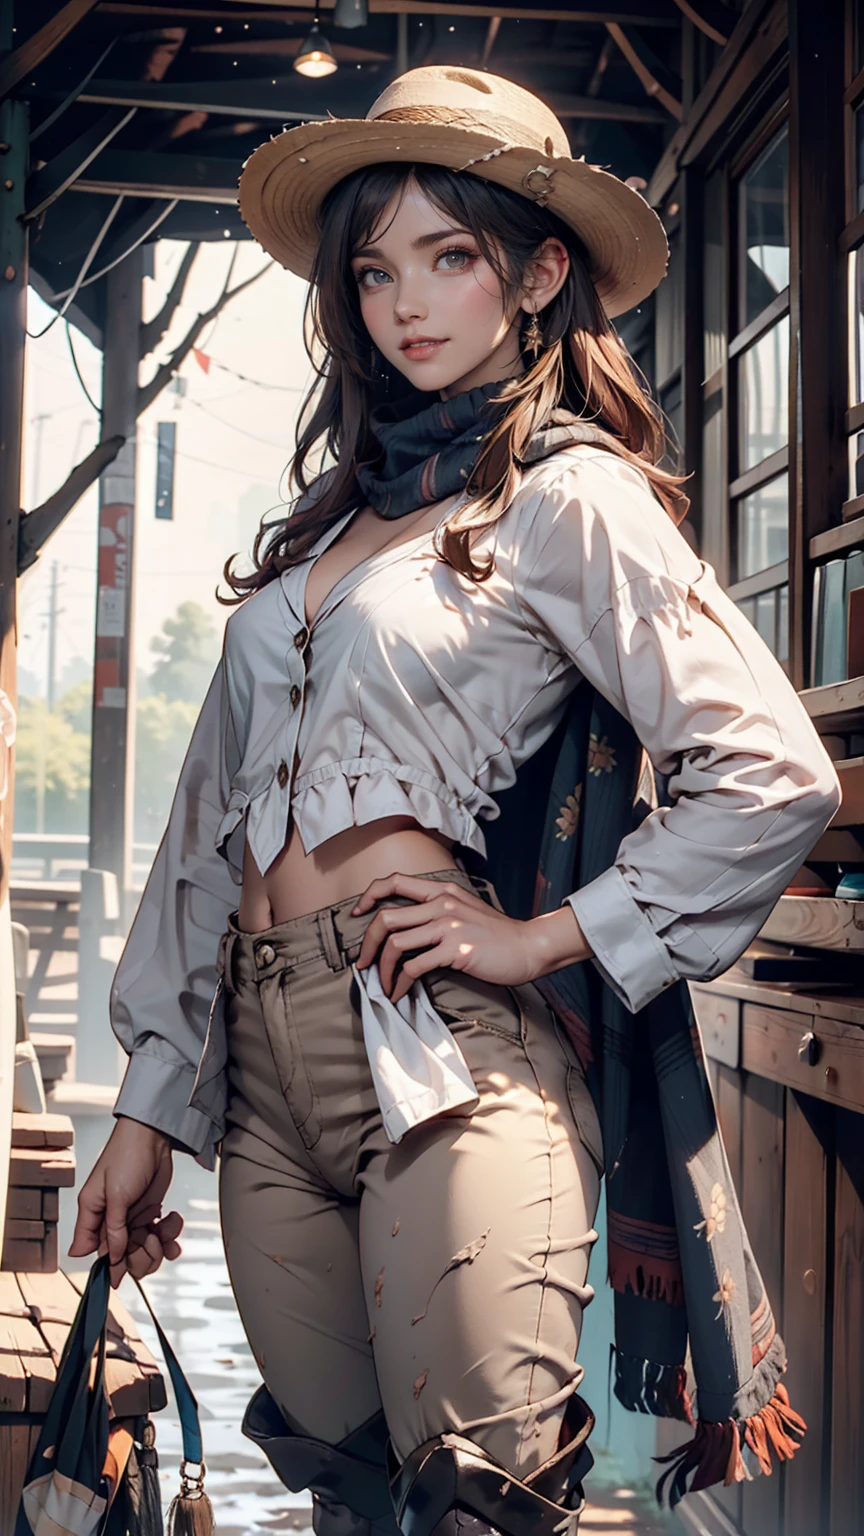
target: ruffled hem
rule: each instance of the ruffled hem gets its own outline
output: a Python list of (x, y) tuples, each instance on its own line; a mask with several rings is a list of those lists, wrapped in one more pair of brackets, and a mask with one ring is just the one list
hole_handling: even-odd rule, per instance
[(297, 781), (291, 801), (292, 812), (307, 854), (329, 838), (354, 825), (365, 825), (387, 816), (410, 816), (425, 828), (435, 830), (486, 857), (484, 835), (460, 798), (439, 780), (424, 770), (376, 759), (356, 758), (314, 770)]

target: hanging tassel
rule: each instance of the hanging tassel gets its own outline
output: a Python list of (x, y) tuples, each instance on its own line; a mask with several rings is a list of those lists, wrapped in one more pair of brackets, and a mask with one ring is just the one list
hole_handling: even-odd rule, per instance
[[(749, 1475), (741, 1453), (742, 1438), (756, 1457), (763, 1474), (770, 1475), (773, 1468), (771, 1451), (780, 1462), (793, 1458), (807, 1427), (805, 1421), (791, 1408), (787, 1388), (779, 1381), (774, 1394), (761, 1410), (744, 1420), (727, 1420), (719, 1423), (699, 1421), (694, 1439), (665, 1455), (652, 1458), (660, 1464), (670, 1464), (656, 1484), (656, 1495), (661, 1507), (668, 1482), (669, 1506), (673, 1509), (686, 1492), (703, 1490), (721, 1481), (727, 1486), (748, 1479)], [(694, 1475), (688, 1487), (687, 1478), (692, 1471)]]
[(168, 1510), (166, 1536), (214, 1536), (215, 1522), (212, 1504), (204, 1488), (205, 1464), (200, 1462), (200, 1471), (196, 1474), (190, 1474), (185, 1469), (189, 1465), (184, 1458), (181, 1462), (181, 1492), (174, 1497)]

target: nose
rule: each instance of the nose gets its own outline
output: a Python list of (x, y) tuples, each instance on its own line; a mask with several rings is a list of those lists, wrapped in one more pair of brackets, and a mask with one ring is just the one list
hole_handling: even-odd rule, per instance
[(400, 282), (394, 305), (394, 313), (397, 319), (403, 323), (425, 319), (428, 314), (428, 305), (423, 296), (419, 280), (408, 276)]

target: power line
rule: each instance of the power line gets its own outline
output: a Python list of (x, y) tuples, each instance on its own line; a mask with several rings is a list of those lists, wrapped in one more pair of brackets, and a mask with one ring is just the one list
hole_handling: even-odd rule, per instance
[(89, 249), (72, 288), (65, 291), (65, 301), (42, 331), (37, 333), (25, 332), (30, 340), (40, 339), (51, 329), (58, 319), (64, 317), (82, 285), (92, 262), (101, 246), (104, 239), (125, 198), (125, 194), (121, 193), (115, 200), (108, 214)]
[(81, 388), (91, 407), (96, 413), (100, 427), (102, 419), (102, 411), (90, 394), (79, 367), (72, 338), (70, 322), (66, 319), (65, 324), (68, 345), (75, 373)]
[(246, 429), (222, 418), (201, 403), (190, 398), (186, 402), (194, 406), (220, 425), (263, 445), (285, 452), (286, 444), (253, 434)]

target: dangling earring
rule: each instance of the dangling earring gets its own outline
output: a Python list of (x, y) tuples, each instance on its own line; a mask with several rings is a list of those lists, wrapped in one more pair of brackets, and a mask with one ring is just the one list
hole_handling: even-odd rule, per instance
[(530, 322), (524, 334), (525, 348), (531, 351), (535, 363), (543, 346), (542, 333), (536, 311), (532, 311)]

